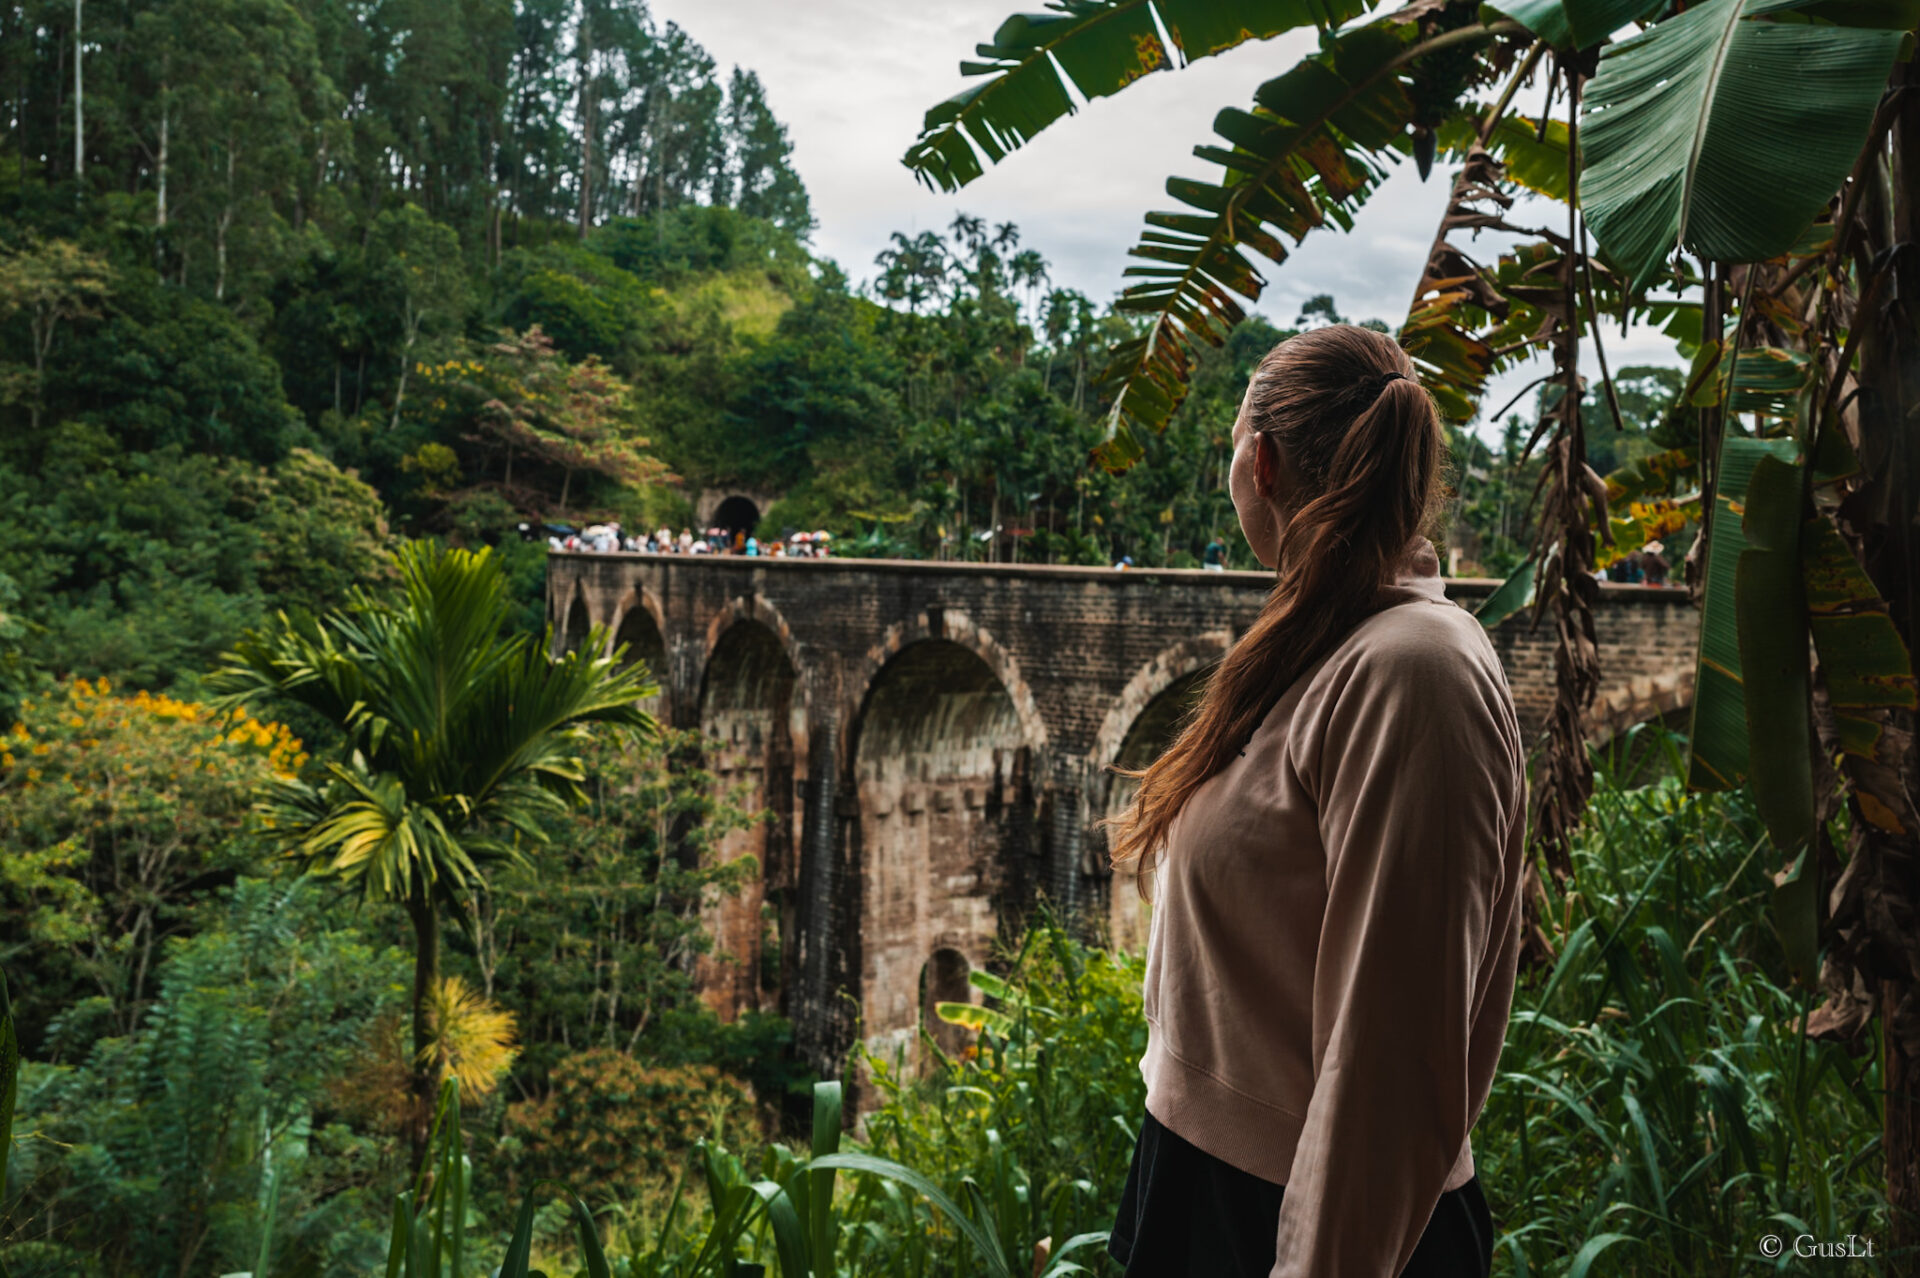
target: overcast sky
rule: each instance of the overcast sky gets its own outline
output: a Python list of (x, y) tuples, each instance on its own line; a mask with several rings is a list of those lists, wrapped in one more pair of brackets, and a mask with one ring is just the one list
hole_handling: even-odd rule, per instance
[[(657, 20), (678, 22), (726, 69), (734, 64), (757, 71), (794, 145), (794, 162), (812, 197), (816, 253), (835, 259), (855, 282), (875, 276), (874, 259), (893, 231), (944, 230), (956, 211), (1020, 225), (1024, 244), (1048, 258), (1054, 286), (1076, 288), (1101, 303), (1115, 295), (1146, 211), (1177, 207), (1163, 189), (1169, 173), (1217, 181), (1219, 169), (1192, 156), (1193, 145), (1213, 139), (1210, 123), (1221, 106), (1250, 104), (1255, 86), (1290, 67), (1315, 46), (1311, 31), (1244, 46), (1176, 72), (1154, 74), (1054, 125), (954, 196), (921, 187), (899, 159), (916, 137), (926, 108), (967, 86), (957, 67), (1021, 1), (1014, 0), (650, 0)], [(1360, 213), (1353, 233), (1315, 232), (1278, 268), (1256, 259), (1268, 286), (1258, 308), (1278, 324), (1290, 324), (1306, 297), (1329, 292), (1347, 317), (1402, 322), (1448, 191), (1450, 175), (1439, 166), (1424, 184), (1409, 162), (1400, 166)], [(1674, 361), (1671, 345), (1654, 332), (1621, 343), (1616, 329), (1607, 349), (1612, 364)], [(1545, 368), (1511, 372), (1492, 388), (1489, 411)]]

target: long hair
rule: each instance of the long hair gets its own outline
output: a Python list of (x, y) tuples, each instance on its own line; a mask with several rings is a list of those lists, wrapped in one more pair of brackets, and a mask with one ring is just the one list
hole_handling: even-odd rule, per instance
[(1400, 572), (1413, 540), (1438, 516), (1446, 451), (1438, 414), (1407, 355), (1388, 335), (1339, 323), (1301, 333), (1270, 350), (1253, 374), (1244, 409), (1248, 429), (1271, 438), (1300, 480), (1281, 532), (1274, 585), (1256, 621), (1220, 663), (1174, 742), (1145, 770), (1114, 770), (1142, 782), (1128, 807), (1112, 821), (1112, 862), (1136, 869), (1141, 895), (1175, 818), (1197, 789), (1234, 759), (1291, 684), (1380, 605), (1380, 591)]

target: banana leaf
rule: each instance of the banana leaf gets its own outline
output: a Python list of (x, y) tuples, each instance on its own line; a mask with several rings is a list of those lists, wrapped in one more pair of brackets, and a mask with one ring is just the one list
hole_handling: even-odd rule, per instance
[[(836, 1172), (830, 1168), (815, 1168), (809, 1172), (808, 1230), (813, 1271), (817, 1278), (835, 1278), (838, 1272), (835, 1257), (837, 1234), (833, 1213), (833, 1200)], [(810, 1156), (816, 1159), (837, 1153), (840, 1145), (843, 1109), (842, 1084), (836, 1080), (815, 1084)]]
[(1143, 454), (1135, 429), (1160, 431), (1185, 396), (1197, 342), (1218, 346), (1244, 315), (1239, 299), (1258, 300), (1265, 283), (1241, 251), (1249, 248), (1278, 265), (1290, 254), (1280, 235), (1299, 241), (1316, 226), (1351, 224), (1351, 216), (1385, 177), (1380, 158), (1403, 140), (1415, 106), (1400, 76), (1416, 27), (1387, 19), (1325, 40), (1323, 49), (1257, 90), (1254, 110), (1225, 109), (1216, 117), (1215, 130), (1231, 147), (1198, 146), (1194, 153), (1227, 169), (1220, 184), (1170, 177), (1166, 191), (1193, 212), (1154, 212), (1131, 255), (1154, 264), (1129, 267), (1124, 274), (1142, 280), (1123, 291), (1116, 308), (1151, 318), (1144, 335), (1117, 346), (1101, 380), (1114, 390), (1106, 437), (1094, 456), (1109, 471), (1123, 471)]
[(1601, 43), (1621, 27), (1643, 20), (1663, 8), (1666, 0), (1496, 0), (1487, 7), (1519, 22), (1554, 48), (1562, 50), (1583, 50)]
[[(1916, 682), (1909, 653), (1888, 613), (1887, 606), (1830, 519), (1818, 513), (1803, 526), (1801, 539), (1806, 595), (1813, 641), (1842, 752), (1862, 760), (1879, 761), (1888, 709), (1916, 709)], [(1848, 767), (1861, 813), (1873, 825), (1891, 833), (1904, 833), (1905, 797), (1895, 792), (1881, 793), (1876, 785), (1897, 782), (1897, 770)]]
[(1618, 505), (1636, 499), (1671, 495), (1677, 484), (1698, 485), (1698, 448), (1689, 447), (1668, 450), (1638, 458), (1608, 475), (1605, 480), (1609, 506)]
[(1707, 0), (1605, 50), (1582, 101), (1582, 209), (1603, 253), (1637, 285), (1653, 280), (1676, 247), (1714, 261), (1753, 262), (1789, 252), (1847, 175), (1862, 145), (1903, 36), (1901, 30), (1811, 24), (1792, 14), (1805, 0)]
[(1748, 746), (1748, 775), (1752, 796), (1775, 848), (1792, 863), (1773, 890), (1774, 921), (1790, 968), (1801, 982), (1811, 984), (1817, 975), (1818, 877), (1812, 857), (1816, 815), (1811, 761), (1810, 676), (1806, 603), (1800, 553), (1802, 466), (1770, 454), (1758, 457), (1746, 487), (1741, 525), (1746, 545), (1739, 557), (1736, 573), (1735, 608)]
[(1736, 576), (1742, 552), (1747, 548), (1742, 519), (1749, 480), (1762, 457), (1793, 459), (1796, 445), (1789, 439), (1757, 439), (1730, 435), (1723, 441), (1716, 494), (1707, 529), (1709, 538), (1689, 749), (1688, 786), (1699, 791), (1737, 788), (1748, 775), (1748, 732), (1736, 604)]
[(1484, 600), (1474, 615), (1484, 629), (1491, 631), (1512, 615), (1531, 606), (1534, 601), (1538, 560), (1531, 555)]
[[(1264, 39), (1307, 25), (1330, 31), (1366, 11), (1365, 0), (1052, 0), (1048, 12), (1016, 14), (1004, 20), (989, 43), (975, 46), (980, 61), (962, 61), (961, 74), (985, 79), (927, 110), (921, 134), (902, 159), (927, 185), (953, 192), (982, 174), (981, 156), (995, 164), (1074, 108), (1073, 93), (1087, 100), (1114, 94), (1149, 73), (1180, 66), (1255, 39)], [(1169, 51), (1160, 30), (1174, 41)]]
[(1729, 411), (1784, 419), (1795, 416), (1797, 398), (1811, 381), (1812, 365), (1804, 353), (1776, 347), (1747, 347), (1740, 350), (1737, 365), (1732, 370), (1732, 387), (1727, 399)]

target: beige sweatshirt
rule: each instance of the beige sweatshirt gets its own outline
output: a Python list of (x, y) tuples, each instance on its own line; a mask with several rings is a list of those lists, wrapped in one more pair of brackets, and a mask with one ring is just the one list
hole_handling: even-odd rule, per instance
[(1474, 617), (1445, 598), (1430, 543), (1388, 591), (1388, 603), (1294, 682), (1234, 762), (1198, 789), (1172, 825), (1156, 877), (1145, 983), (1147, 1109), (1171, 1131), (1239, 1169), (1284, 1186), (1273, 1278), (1396, 1278), (1408, 1261), (1442, 1192), (1463, 1185), (1475, 1172), (1468, 1135), (1488, 1095), (1508, 1021), (1518, 950), (1525, 797), (1523, 748), (1503, 668)]

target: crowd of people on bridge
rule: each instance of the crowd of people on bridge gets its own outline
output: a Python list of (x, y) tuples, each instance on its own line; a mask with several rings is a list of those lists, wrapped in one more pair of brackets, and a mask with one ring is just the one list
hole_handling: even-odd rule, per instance
[(762, 541), (743, 529), (712, 527), (697, 535), (685, 526), (676, 534), (665, 525), (652, 532), (627, 533), (616, 520), (579, 529), (550, 526), (547, 531), (549, 548), (558, 551), (619, 552), (661, 554), (729, 554), (760, 557), (828, 558), (833, 537), (826, 530), (792, 532), (782, 538)]
[(1650, 541), (1642, 549), (1633, 551), (1617, 560), (1607, 568), (1605, 578), (1613, 582), (1662, 586), (1668, 584), (1670, 566), (1662, 554), (1664, 547), (1660, 541)]

